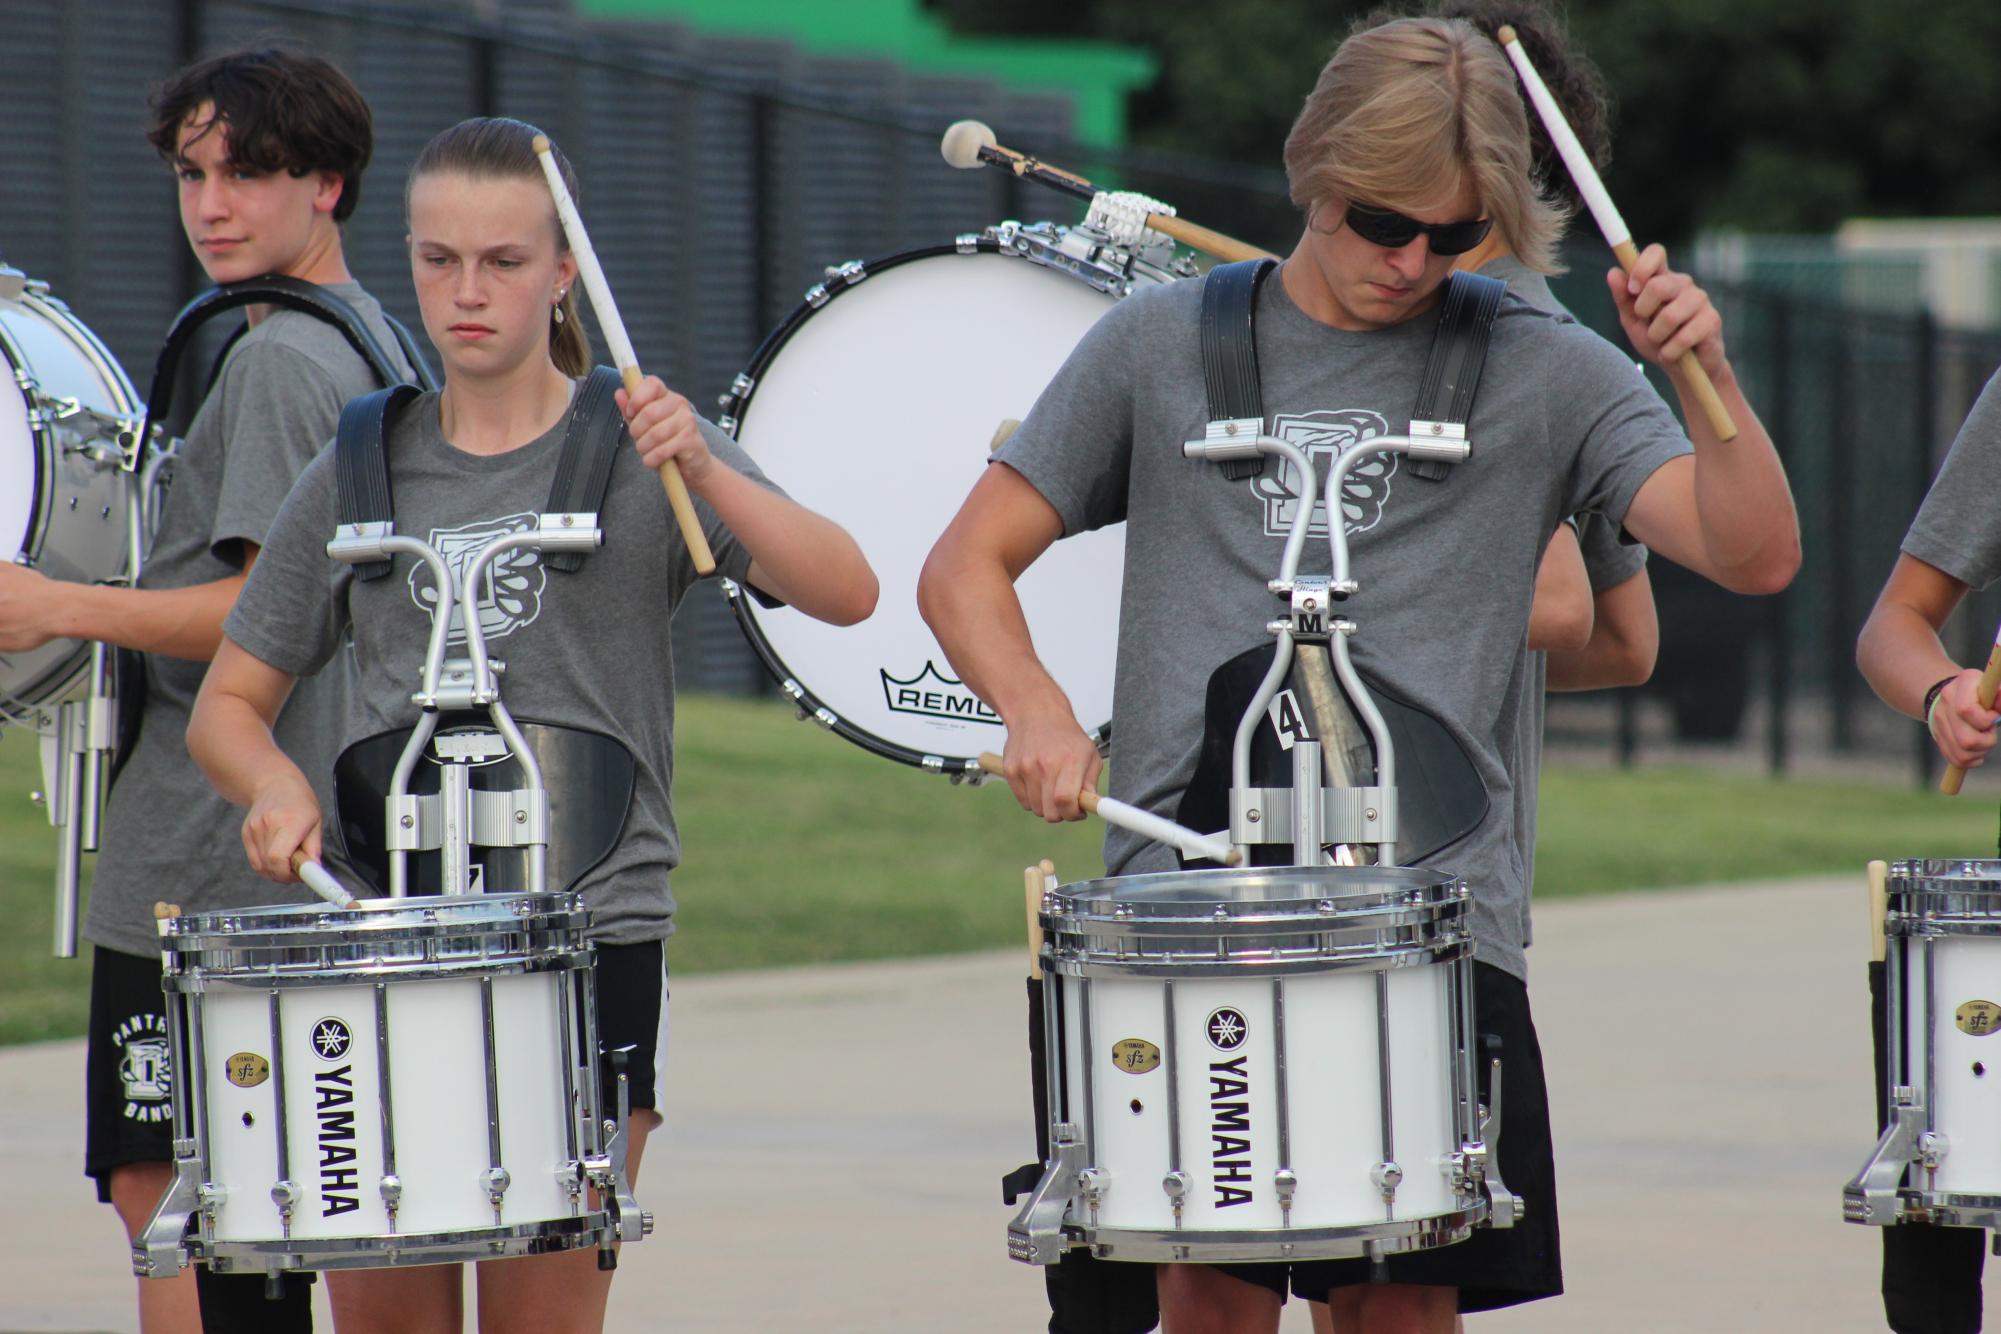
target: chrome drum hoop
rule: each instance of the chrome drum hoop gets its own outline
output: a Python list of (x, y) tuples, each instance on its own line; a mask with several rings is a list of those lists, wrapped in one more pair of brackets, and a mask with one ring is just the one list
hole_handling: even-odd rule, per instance
[(1888, 909), (1884, 928), (1889, 935), (1919, 937), (2001, 935), (2001, 860), (1910, 859), (1896, 861), (1891, 865), (1886, 886)]
[(1254, 972), (1277, 976), (1353, 968), (1380, 970), (1471, 958), (1470, 889), (1450, 874), (1415, 868), (1290, 867), (1176, 872), (1099, 879), (1063, 886), (1047, 895), (1041, 916), (1045, 934), (1045, 966), (1065, 974), (1168, 977)]
[(163, 922), (162, 941), (169, 990), (201, 990), (207, 982), (238, 982), (259, 987), (311, 986), (422, 979), (469, 973), (503, 974), (589, 966), (592, 951), (584, 936), (591, 917), (580, 894), (554, 893), (365, 900), (354, 911), (321, 905), (277, 905), (179, 917)]
[(366, 1237), (281, 1241), (213, 1240), (192, 1229), (184, 1241), (191, 1259), (208, 1262), (215, 1272), (268, 1272), (406, 1267), (539, 1255), (598, 1246), (612, 1227), (607, 1211), (596, 1209), (580, 1217), (556, 1219), (508, 1227)]
[(1480, 1197), (1456, 1212), (1411, 1220), (1359, 1227), (1339, 1228), (1185, 1232), (1075, 1226), (1068, 1229), (1099, 1258), (1129, 1261), (1215, 1263), (1344, 1259), (1418, 1252), (1463, 1242), (1489, 1217), (1489, 1203)]

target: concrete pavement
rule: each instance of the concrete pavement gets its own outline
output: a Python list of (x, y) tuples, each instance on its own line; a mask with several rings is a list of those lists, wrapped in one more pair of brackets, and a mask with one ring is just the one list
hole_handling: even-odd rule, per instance
[[(1557, 901), (1539, 907), (1531, 979), (1556, 1123), (1568, 1294), (1555, 1301), (1471, 1319), (1474, 1332), (1879, 1331), (1875, 1234), (1840, 1221), (1839, 1188), (1871, 1148), (1863, 892), (1856, 877)], [(996, 1177), (1031, 1153), (1019, 953), (704, 977), (675, 983), (668, 1123), (649, 1147), (639, 1195), (660, 1221), (655, 1237), (626, 1251), (607, 1328), (717, 1334), (745, 1332), (1020, 1334), (1041, 1329), (1039, 1276), (1006, 1259)], [(0, 1051), (0, 1331), (128, 1331), (136, 1328), (118, 1224), (78, 1174), (81, 1134), (80, 1043)], [(1296, 1302), (1285, 1320), (1287, 1334), (1307, 1328)]]

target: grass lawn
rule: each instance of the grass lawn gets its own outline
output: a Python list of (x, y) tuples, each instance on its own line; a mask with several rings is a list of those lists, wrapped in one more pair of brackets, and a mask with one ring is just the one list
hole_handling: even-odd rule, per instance
[[(670, 958), (679, 972), (936, 953), (1015, 944), (1022, 936), (1020, 867), (1049, 855), (1067, 880), (1095, 873), (1099, 831), (1090, 825), (1050, 829), (1020, 813), (1002, 787), (967, 790), (865, 753), (793, 717), (790, 708), (771, 703), (690, 697), (680, 709), (680, 781), (676, 795), (688, 865), (674, 877), (682, 914)], [(1850, 870), (1874, 856), (1994, 856), (1996, 821), (1990, 795), (1976, 778), (1966, 799), (1949, 801), (1901, 788), (1766, 780), (1694, 770), (1652, 769), (1633, 772), (1549, 769), (1543, 779), (1538, 897)], [(0, 1044), (81, 1033), (86, 1008), (87, 962), (51, 959), (53, 836), (26, 793), (40, 786), (32, 736), (0, 734), (0, 895), (10, 926), (0, 937)]]

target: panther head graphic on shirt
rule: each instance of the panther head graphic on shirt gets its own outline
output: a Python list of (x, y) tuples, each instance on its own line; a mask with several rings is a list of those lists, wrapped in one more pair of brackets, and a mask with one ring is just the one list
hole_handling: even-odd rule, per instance
[[(1377, 412), (1361, 409), (1340, 409), (1274, 416), (1273, 434), (1307, 453), (1323, 483), (1338, 453), (1352, 444), (1390, 434), (1388, 422)], [(1340, 502), (1346, 531), (1350, 535), (1372, 529), (1380, 519), (1390, 493), (1390, 483), (1397, 470), (1398, 456), (1377, 454), (1361, 458), (1346, 476)], [(1289, 461), (1274, 457), (1252, 482), (1253, 491), (1263, 501), (1265, 533), (1271, 536), (1289, 535), (1299, 499), (1300, 480)], [(1311, 537), (1326, 538), (1328, 531), (1323, 494), (1312, 497), (1313, 513), (1309, 530)]]
[[(536, 550), (518, 549), (501, 554), (490, 564), (490, 575), (482, 575), (478, 607), (482, 634), (487, 641), (502, 638), (538, 619), (547, 573)], [(457, 580), (462, 580), (474, 555), (496, 537), (534, 529), (538, 516), (531, 512), (480, 521), (455, 528), (432, 528), (427, 541), (441, 554)], [(429, 616), (434, 612), (438, 594), (429, 565), (419, 562), (408, 577), (412, 601)], [(453, 611), (448, 642), (453, 645), (465, 644), (465, 632), (459, 612)]]

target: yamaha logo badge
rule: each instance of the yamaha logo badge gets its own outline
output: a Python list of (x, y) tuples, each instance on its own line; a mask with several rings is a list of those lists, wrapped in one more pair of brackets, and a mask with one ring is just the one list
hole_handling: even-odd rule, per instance
[(1212, 1012), (1206, 1023), (1206, 1031), (1212, 1046), (1222, 1051), (1234, 1051), (1244, 1043), (1248, 1034), (1247, 1022), (1239, 1010), (1224, 1006)]
[(321, 1059), (330, 1061), (339, 1059), (347, 1053), (351, 1044), (351, 1033), (345, 1022), (337, 1018), (329, 1017), (318, 1021), (314, 1027), (312, 1041), (315, 1052)]

